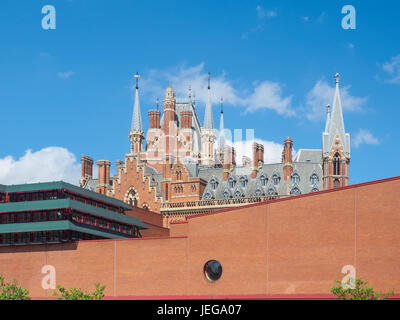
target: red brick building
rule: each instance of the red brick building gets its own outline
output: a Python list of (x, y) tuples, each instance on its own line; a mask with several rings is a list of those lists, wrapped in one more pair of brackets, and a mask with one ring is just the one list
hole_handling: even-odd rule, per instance
[(234, 149), (227, 145), (221, 98), (220, 129), (216, 132), (214, 125), (211, 97), (210, 75), (208, 79), (208, 99), (206, 104), (203, 125), (199, 121), (195, 100), (190, 91), (187, 98), (176, 98), (173, 88), (169, 85), (165, 94), (163, 114), (158, 109), (148, 111), (149, 124), (145, 142), (145, 135), (143, 129), (139, 98), (138, 75), (136, 75), (136, 87), (131, 129), (129, 135), (131, 146), (123, 161), (116, 161), (116, 175), (110, 176), (111, 161), (105, 160), (97, 160), (98, 172), (97, 180), (93, 178), (93, 159), (87, 156), (82, 156), (82, 174), (80, 185), (85, 188), (120, 199), (131, 205), (161, 213), (164, 219), (164, 226), (168, 226), (171, 221), (185, 220), (187, 216), (207, 211), (233, 207), (293, 195), (319, 191), (349, 185), (350, 137), (345, 131), (339, 89), (339, 75), (336, 74), (336, 88), (332, 110), (328, 106), (326, 128), (322, 135), (322, 149), (299, 149), (294, 159), (292, 158), (293, 148), (293, 140), (289, 137), (285, 139), (282, 154), (282, 161), (278, 163), (265, 163), (264, 146), (254, 142), (252, 154), (244, 156), (241, 166), (237, 161)]
[[(95, 282), (106, 284), (105, 294), (109, 298), (120, 297), (140, 298), (239, 297), (253, 298), (290, 297), (326, 297), (335, 280), (341, 280), (343, 267), (350, 266), (355, 270), (356, 276), (367, 280), (378, 290), (386, 291), (394, 288), (396, 295), (400, 294), (400, 234), (398, 230), (400, 223), (400, 176), (341, 188), (278, 199), (251, 205), (191, 216), (186, 221), (171, 223), (170, 236), (162, 237), (120, 240), (95, 240), (58, 244), (0, 247), (0, 260), (1, 272), (7, 280), (18, 279), (19, 283), (30, 290), (31, 296), (39, 298), (51, 297), (53, 289), (47, 280), (51, 272), (55, 283), (65, 286), (92, 289)], [(211, 260), (217, 260), (223, 268), (219, 280), (212, 281), (205, 275), (204, 266)]]

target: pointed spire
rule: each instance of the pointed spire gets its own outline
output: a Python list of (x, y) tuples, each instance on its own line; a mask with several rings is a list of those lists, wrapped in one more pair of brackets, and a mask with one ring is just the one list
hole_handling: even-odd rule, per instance
[(325, 131), (323, 132), (327, 132), (329, 131), (330, 121), (330, 105), (328, 105), (330, 104), (326, 105), (326, 114), (327, 112), (326, 122)]
[(327, 140), (324, 144), (323, 149), (324, 154), (329, 151), (334, 143), (337, 135), (339, 137), (341, 143), (346, 154), (350, 154), (350, 145), (349, 135), (345, 133), (345, 129), (344, 124), (342, 108), (341, 104), (339, 84), (340, 76), (337, 72), (334, 77), (335, 77), (336, 86), (335, 91), (332, 109), (331, 111), (329, 107), (329, 112), (327, 116), (327, 123), (329, 118), (329, 124), (328, 122), (325, 129), (328, 134)]
[(142, 125), (140, 108), (139, 95), (138, 79), (140, 76), (137, 71), (137, 73), (133, 76), (136, 78), (136, 89), (134, 107), (133, 114), (132, 118), (131, 129), (132, 130), (142, 131)]
[(208, 74), (208, 97), (205, 110), (204, 123), (204, 128), (207, 129), (214, 129), (213, 117), (212, 110), (211, 98), (210, 87), (210, 71)]
[(218, 148), (219, 150), (223, 150), (225, 146), (225, 137), (224, 126), (223, 109), (223, 99), (221, 96), (220, 105), (221, 110), (220, 119), (220, 126), (219, 135)]

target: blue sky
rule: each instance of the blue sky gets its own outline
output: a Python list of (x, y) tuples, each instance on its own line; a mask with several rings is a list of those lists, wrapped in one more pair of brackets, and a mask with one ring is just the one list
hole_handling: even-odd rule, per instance
[[(79, 156), (86, 153), (96, 160), (109, 159), (113, 164), (130, 150), (128, 136), (133, 106), (133, 73), (140, 72), (141, 107), (144, 126), (147, 130), (147, 111), (154, 108), (156, 96), (163, 98), (165, 87), (171, 83), (180, 95), (185, 95), (189, 82), (196, 91), (199, 118), (203, 121), (206, 74), (210, 70), (212, 77), (215, 127), (219, 126), (218, 99), (224, 96), (225, 126), (231, 129), (254, 129), (256, 138), (272, 145), (281, 144), (288, 135), (293, 138), (295, 148), (321, 148), (321, 134), (324, 128), (325, 105), (333, 101), (334, 74), (339, 71), (345, 127), (352, 140), (350, 182), (355, 183), (399, 175), (396, 164), (399, 157), (400, 45), (399, 1), (288, 1), (83, 1), (73, 0), (41, 1), (20, 1), (2, 0), (0, 4), (0, 107), (2, 112), (0, 119), (0, 183), (16, 183), (38, 179), (61, 178), (71, 181), (79, 177)], [(42, 6), (52, 4), (56, 10), (56, 30), (42, 30)], [(352, 4), (356, 10), (356, 30), (342, 29), (342, 6)]]

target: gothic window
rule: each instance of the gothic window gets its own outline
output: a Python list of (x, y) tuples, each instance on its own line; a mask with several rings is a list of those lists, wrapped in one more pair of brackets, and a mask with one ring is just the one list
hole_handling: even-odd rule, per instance
[(292, 176), (292, 184), (298, 184), (300, 180), (300, 178), (298, 174), (296, 173), (295, 172)]
[(247, 185), (247, 179), (245, 177), (241, 177), (240, 180), (240, 184), (242, 188), (245, 188)]
[(128, 204), (131, 206), (137, 206), (137, 201), (138, 197), (135, 190), (131, 189), (129, 192), (128, 197)]
[(340, 175), (340, 157), (339, 153), (336, 153), (334, 159), (333, 163), (334, 167), (334, 175)]
[(267, 182), (267, 178), (263, 175), (260, 177), (260, 181), (262, 186), (266, 186)]
[(301, 194), (300, 189), (296, 187), (292, 189), (290, 193), (293, 195), (297, 195)]
[(315, 187), (310, 191), (312, 192), (316, 192), (320, 190), (316, 187)]
[(280, 178), (275, 172), (273, 176), (272, 175), (273, 184), (276, 186), (279, 184)]
[(182, 180), (182, 172), (180, 171), (176, 171), (175, 175), (176, 173), (176, 180)]
[(313, 173), (310, 178), (311, 185), (315, 185), (317, 184), (319, 180), (317, 174)]
[(257, 188), (254, 194), (256, 196), (263, 196), (264, 194), (263, 190), (261, 188)]
[(210, 182), (211, 188), (214, 190), (216, 190), (218, 186), (218, 181), (216, 179), (212, 178)]
[(335, 179), (334, 182), (334, 188), (338, 188), (339, 186), (339, 179)]
[(267, 192), (268, 195), (277, 195), (276, 191), (272, 188), (269, 188)]
[(235, 180), (231, 177), (228, 179), (228, 183), (230, 188), (234, 188), (235, 184)]

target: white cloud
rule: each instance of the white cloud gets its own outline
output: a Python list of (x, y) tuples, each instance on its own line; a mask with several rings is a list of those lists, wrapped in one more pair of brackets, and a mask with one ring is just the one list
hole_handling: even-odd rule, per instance
[[(252, 160), (253, 152), (252, 147), (254, 142), (264, 145), (264, 163), (280, 163), (281, 161), (282, 153), (283, 149), (283, 145), (272, 141), (263, 140), (259, 139), (255, 139), (253, 140), (249, 140), (234, 142), (233, 144), (236, 154), (235, 158), (238, 165), (242, 165), (242, 157), (245, 156)], [(231, 142), (227, 144), (232, 145)]]
[(258, 17), (262, 19), (267, 18), (271, 18), (277, 16), (277, 12), (273, 10), (268, 10), (263, 7), (259, 5), (256, 8), (257, 13)]
[[(331, 87), (327, 82), (323, 80), (319, 80), (315, 85), (311, 91), (307, 95), (306, 106), (303, 111), (304, 111), (307, 118), (314, 121), (323, 119), (326, 114), (326, 105), (328, 104), (332, 105), (335, 89), (334, 85)], [(342, 104), (343, 111), (351, 111), (355, 112), (360, 111), (363, 104), (367, 101), (367, 97), (358, 97), (352, 96), (349, 92), (350, 86), (340, 87), (341, 104)]]
[(59, 72), (57, 75), (59, 79), (68, 79), (76, 73), (72, 71), (67, 71), (69, 72)]
[(387, 62), (382, 65), (383, 70), (391, 76), (391, 79), (386, 80), (387, 82), (392, 83), (400, 84), (400, 54), (396, 56), (391, 58), (390, 62)]
[(263, 30), (264, 30), (265, 26), (265, 20), (268, 19), (272, 18), (277, 16), (277, 12), (273, 10), (270, 10), (266, 9), (260, 5), (256, 6), (257, 15), (259, 19), (259, 20), (258, 24), (254, 27), (252, 27), (249, 31), (245, 32), (242, 33), (241, 38), (243, 39), (247, 39), (249, 35), (258, 31)]
[(72, 153), (66, 149), (61, 147), (47, 147), (37, 151), (27, 150), (23, 156), (17, 159), (10, 155), (0, 159), (0, 184), (16, 184), (55, 181), (62, 180), (74, 184), (78, 184), (81, 174), (80, 164)]
[[(222, 73), (218, 75), (212, 75), (211, 82), (211, 97), (213, 105), (219, 103), (222, 96), (225, 104), (238, 106), (244, 108), (246, 112), (254, 112), (261, 109), (267, 109), (276, 111), (279, 115), (285, 115), (289, 116), (294, 115), (294, 111), (290, 107), (292, 96), (283, 97), (282, 90), (282, 85), (276, 82), (264, 80), (260, 82), (253, 82), (252, 87), (248, 90), (239, 90), (235, 88), (234, 82), (228, 79), (226, 73)], [(165, 93), (166, 84), (172, 85), (177, 97), (187, 97), (189, 84), (192, 89), (192, 96), (194, 92), (196, 96), (196, 101), (200, 102), (204, 105), (207, 99), (207, 83), (208, 75), (204, 68), (204, 62), (198, 65), (188, 67), (184, 65), (177, 67), (173, 67), (166, 70), (150, 70), (147, 75), (141, 77), (141, 87), (144, 93), (151, 94), (152, 98), (159, 97), (163, 97)]]
[[(283, 144), (278, 143), (271, 141), (255, 138), (253, 129), (246, 129), (244, 137), (242, 130), (238, 130), (233, 132), (225, 128), (225, 136), (226, 140), (225, 144), (229, 146), (233, 146), (235, 150), (236, 154), (236, 163), (241, 166), (243, 156), (247, 156), (251, 161), (253, 157), (253, 149), (252, 147), (255, 142), (264, 146), (264, 163), (280, 163), (283, 149)], [(217, 131), (217, 138), (219, 134)]]
[(358, 148), (361, 144), (376, 145), (380, 143), (378, 139), (377, 138), (373, 136), (373, 134), (369, 132), (370, 131), (364, 129), (360, 129), (357, 134), (356, 134), (352, 140), (355, 147)]

